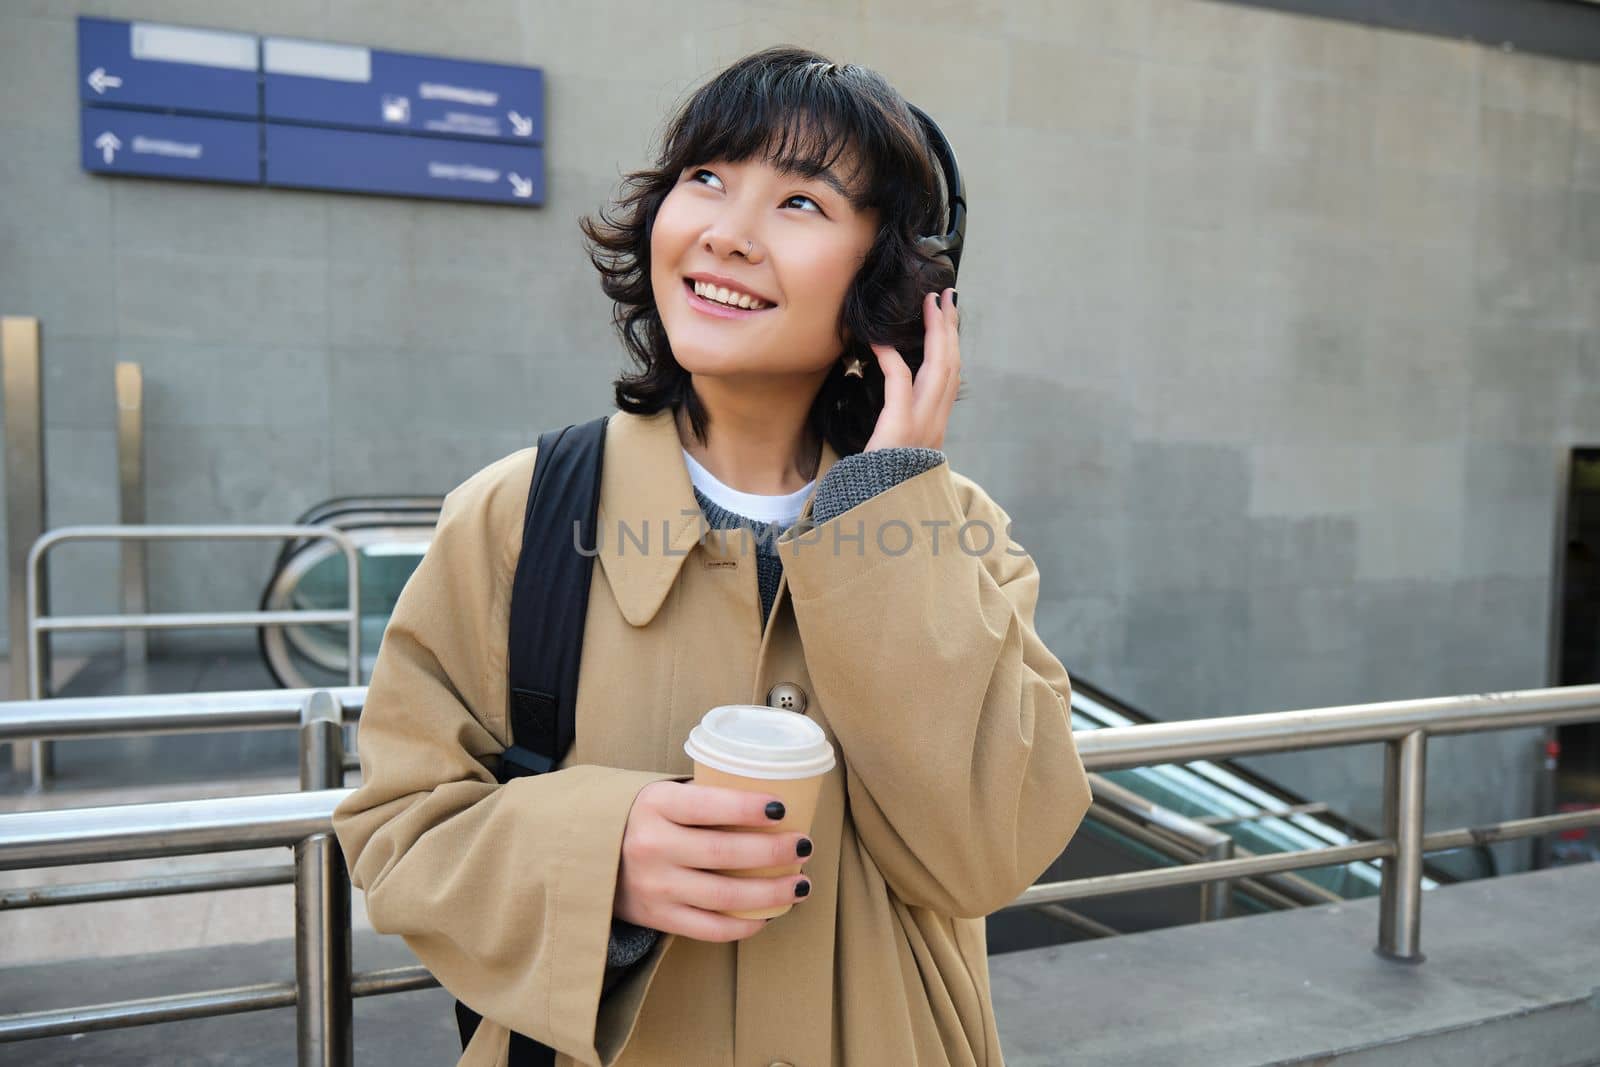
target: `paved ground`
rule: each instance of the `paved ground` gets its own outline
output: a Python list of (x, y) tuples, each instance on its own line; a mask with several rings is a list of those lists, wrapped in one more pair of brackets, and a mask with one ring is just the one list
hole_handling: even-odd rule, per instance
[(1448, 886), (1424, 895), (1422, 928), (1424, 964), (1394, 964), (1373, 954), (1378, 925), (1375, 898), (998, 956), (991, 965), (996, 1010), (1009, 1067), (1055, 1067), (1065, 1064), (1099, 1067), (1244, 1067), (1305, 1061), (1323, 1067), (1394, 1065), (1468, 1067), (1587, 1067), (1600, 1057), (1600, 865), (1592, 864)]

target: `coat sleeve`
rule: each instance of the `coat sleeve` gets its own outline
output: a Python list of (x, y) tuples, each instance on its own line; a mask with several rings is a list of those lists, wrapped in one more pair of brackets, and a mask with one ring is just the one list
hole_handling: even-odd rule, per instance
[(1061, 853), (1091, 805), (1090, 786), (1071, 732), (1069, 675), (1033, 630), (1040, 575), (1031, 557), (1009, 537), (1009, 518), (983, 491), (941, 462), (811, 529), (793, 529), (779, 539), (811, 682), (841, 749), (854, 829), (895, 894), (907, 903), (962, 918), (986, 915), (1015, 899)]
[(382, 641), (357, 735), (363, 782), (334, 812), (334, 828), (376, 931), (400, 935), (445, 988), (479, 1014), (589, 1064), (611, 1065), (625, 1044), (669, 938), (664, 935), (617, 988), (601, 998), (622, 836), (634, 798), (646, 784), (673, 776), (582, 764), (498, 785), (493, 771), (508, 740), (506, 666), (510, 593), (534, 452), (528, 448), (479, 473), (446, 498), (433, 542), (401, 594)]

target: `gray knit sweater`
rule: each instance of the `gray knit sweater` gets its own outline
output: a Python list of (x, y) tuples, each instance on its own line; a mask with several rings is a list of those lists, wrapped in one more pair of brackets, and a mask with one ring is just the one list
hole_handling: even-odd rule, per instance
[[(946, 460), (942, 450), (917, 447), (898, 447), (851, 454), (838, 459), (818, 485), (813, 502), (811, 521), (819, 526), (908, 478), (934, 468)], [(750, 528), (755, 534), (758, 587), (763, 621), (770, 615), (781, 576), (781, 560), (776, 548), (777, 524), (765, 524), (748, 519), (716, 504), (695, 488), (695, 496), (711, 529)], [(605, 990), (611, 988), (628, 967), (646, 955), (657, 939), (658, 931), (614, 918), (607, 956)]]

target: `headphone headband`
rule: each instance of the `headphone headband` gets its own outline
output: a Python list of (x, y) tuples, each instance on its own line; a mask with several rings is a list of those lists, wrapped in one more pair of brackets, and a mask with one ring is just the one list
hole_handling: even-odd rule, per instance
[(916, 246), (930, 256), (944, 256), (951, 265), (953, 273), (958, 273), (966, 221), (965, 191), (954, 150), (936, 122), (922, 109), (908, 102), (909, 109), (923, 127), (943, 177), (944, 195), (941, 216), (942, 223), (946, 228), (944, 233), (919, 237)]

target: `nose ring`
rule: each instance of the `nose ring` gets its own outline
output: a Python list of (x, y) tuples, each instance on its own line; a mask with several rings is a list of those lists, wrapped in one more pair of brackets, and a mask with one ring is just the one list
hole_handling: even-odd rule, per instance
[(747, 241), (747, 257), (753, 253), (753, 241)]

